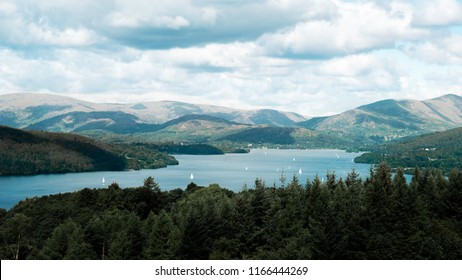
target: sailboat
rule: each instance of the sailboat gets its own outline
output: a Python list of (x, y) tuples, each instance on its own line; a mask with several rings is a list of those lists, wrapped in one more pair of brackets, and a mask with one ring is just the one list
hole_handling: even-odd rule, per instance
[(193, 172), (192, 174), (191, 172), (190, 179), (191, 180), (195, 179), (194, 178)]
[(104, 186), (105, 182), (106, 182), (104, 176), (102, 179), (102, 183)]
[(245, 168), (246, 172), (248, 169), (248, 167), (246, 165)]
[(301, 174), (302, 174), (302, 172), (301, 168), (300, 168), (298, 173)]

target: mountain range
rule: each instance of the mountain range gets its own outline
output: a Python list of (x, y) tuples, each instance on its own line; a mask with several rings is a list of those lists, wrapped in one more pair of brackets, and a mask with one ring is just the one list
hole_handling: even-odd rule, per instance
[(226, 141), (246, 143), (266, 143), (286, 145), (300, 145), (304, 147), (346, 147), (350, 145), (378, 143), (404, 137), (418, 135), (462, 126), (462, 97), (451, 94), (423, 101), (411, 100), (384, 100), (369, 104), (332, 116), (308, 118), (296, 113), (266, 109), (258, 110), (241, 110), (223, 107), (168, 101), (149, 102), (130, 104), (93, 103), (72, 98), (54, 95), (21, 93), (17, 94), (0, 95), (0, 124), (20, 128), (61, 132), (74, 132), (93, 136), (108, 133), (112, 135), (130, 135), (140, 141), (188, 141), (197, 142)]
[[(170, 101), (162, 101), (131, 104), (94, 103), (57, 95), (20, 93), (14, 94), (0, 95), (0, 119), (2, 124), (23, 128), (60, 116), (63, 121), (61, 130), (73, 130), (71, 125), (74, 121), (74, 113), (80, 113), (76, 118), (80, 122), (76, 126), (86, 125), (92, 122), (103, 122), (109, 125), (117, 123), (121, 120), (122, 114), (130, 122), (150, 124), (161, 124), (186, 115), (206, 115), (221, 118), (232, 122), (257, 125), (264, 124), (282, 126), (287, 126), (308, 119), (300, 114), (267, 109), (257, 110), (240, 110), (216, 106)], [(119, 112), (115, 119), (110, 115), (115, 112)], [(94, 112), (101, 113), (95, 117)]]
[(462, 126), (462, 97), (457, 95), (449, 94), (440, 97), (423, 101), (411, 100), (384, 100), (356, 108), (337, 115), (326, 117), (317, 117), (298, 123), (298, 125), (312, 130), (336, 132), (340, 135), (362, 135), (368, 137), (381, 137), (385, 140), (390, 140), (407, 136), (417, 135), (435, 131), (439, 131)]

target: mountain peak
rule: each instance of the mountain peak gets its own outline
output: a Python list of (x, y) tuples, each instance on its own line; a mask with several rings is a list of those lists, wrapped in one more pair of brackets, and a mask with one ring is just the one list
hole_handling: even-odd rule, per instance
[(342, 134), (346, 134), (359, 135), (369, 137), (378, 137), (390, 140), (396, 138), (412, 135), (416, 135), (428, 132), (437, 131), (462, 126), (462, 97), (454, 94), (449, 94), (436, 98), (423, 101), (411, 100), (400, 100), (388, 99), (361, 106), (355, 109), (333, 116), (322, 118), (316, 118), (300, 124), (301, 126), (322, 131), (336, 131)]
[(161, 124), (174, 119), (189, 115), (206, 115), (223, 119), (230, 122), (248, 124), (266, 124), (280, 126), (292, 125), (298, 122), (306, 120), (306, 118), (298, 114), (290, 112), (284, 112), (270, 109), (258, 110), (243, 110), (211, 105), (197, 104), (173, 101), (160, 101), (129, 103), (125, 104), (101, 103), (93, 103), (59, 95), (45, 94), (16, 93), (14, 94), (0, 95), (0, 123), (20, 128), (27, 127), (39, 122), (45, 121), (51, 118), (70, 113), (121, 112), (135, 116), (141, 122), (148, 124)]

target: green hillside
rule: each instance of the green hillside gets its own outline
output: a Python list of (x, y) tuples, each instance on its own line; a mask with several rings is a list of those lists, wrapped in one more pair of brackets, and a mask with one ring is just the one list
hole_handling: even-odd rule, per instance
[(294, 144), (295, 141), (291, 134), (295, 130), (294, 128), (278, 127), (254, 127), (222, 138), (222, 140), (227, 140), (241, 142), (247, 142), (259, 144), (267, 143), (274, 144)]
[(416, 167), (427, 168), (441, 168), (447, 172), (454, 168), (458, 168), (462, 167), (462, 128), (456, 128), (451, 130), (429, 134), (406, 140), (378, 146), (371, 151), (355, 159), (356, 163), (378, 163), (384, 161), (388, 162), (393, 167), (401, 167), (412, 168)]
[(155, 168), (164, 167), (169, 164), (178, 164), (174, 158), (158, 151), (145, 148), (125, 145), (109, 145), (85, 137), (69, 134), (20, 130), (0, 125), (0, 175), (25, 175), (90, 171), (136, 169), (143, 168)]

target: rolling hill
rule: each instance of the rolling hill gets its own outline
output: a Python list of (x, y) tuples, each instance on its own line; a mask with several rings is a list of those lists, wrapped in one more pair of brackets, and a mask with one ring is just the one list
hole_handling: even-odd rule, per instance
[(102, 130), (119, 134), (128, 134), (148, 132), (157, 130), (160, 125), (152, 124), (142, 123), (136, 116), (117, 111), (113, 112), (101, 111), (97, 112), (72, 112), (61, 115), (40, 121), (26, 127), (26, 129), (51, 131), (56, 132), (79, 132), (91, 130)]
[(241, 131), (254, 126), (245, 124), (241, 124), (233, 122), (217, 117), (205, 115), (186, 115), (159, 125), (158, 129), (144, 133), (140, 133), (134, 136), (139, 141), (161, 142), (166, 140), (178, 142), (201, 143), (213, 141), (230, 134)]
[(164, 153), (144, 148), (125, 145), (109, 145), (85, 137), (72, 134), (31, 131), (27, 131), (0, 125), (0, 175), (24, 175), (41, 174), (108, 170), (113, 171), (131, 169), (164, 167), (169, 164), (179, 164), (174, 158)]
[(292, 125), (298, 122), (306, 120), (306, 118), (300, 115), (295, 113), (264, 109), (262, 110), (241, 110), (209, 105), (183, 103), (185, 102), (165, 101), (149, 102), (130, 104), (94, 103), (57, 95), (19, 93), (15, 94), (0, 95), (0, 124), (21, 128), (28, 127), (54, 117), (61, 116), (65, 117), (70, 113), (77, 113), (114, 112), (125, 113), (130, 118), (135, 120), (139, 123), (152, 124), (160, 124), (181, 117), (188, 115), (207, 115), (221, 118), (233, 122), (248, 124), (264, 124), (280, 126), (285, 126)]
[(462, 168), (462, 128), (456, 128), (450, 130), (422, 135), (409, 139), (378, 146), (368, 153), (367, 152), (354, 160), (358, 163), (369, 163), (376, 164), (386, 160), (392, 167), (416, 168), (414, 167), (425, 168), (440, 168), (447, 172), (454, 168)]
[(347, 136), (352, 135), (364, 135), (365, 137), (380, 138), (386, 141), (402, 137), (413, 135), (417, 135), (462, 126), (462, 97), (455, 95), (445, 95), (437, 98), (424, 101), (408, 100), (384, 100), (356, 108), (334, 116), (314, 118), (297, 124), (300, 126), (318, 131), (328, 131)]
[(239, 144), (244, 143), (293, 145), (303, 147), (335, 147), (339, 148), (350, 147), (354, 149), (398, 139), (462, 126), (462, 97), (457, 95), (446, 95), (425, 101), (407, 100), (384, 100), (362, 106), (336, 115), (307, 119), (297, 114), (266, 109), (260, 110), (242, 110), (213, 106), (170, 101), (149, 102), (132, 104), (93, 103), (61, 96), (40, 94), (9, 94), (0, 96), (0, 124), (21, 128), (59, 132), (73, 132), (99, 139), (129, 141), (143, 141), (158, 142), (173, 141), (190, 143), (228, 141)]

